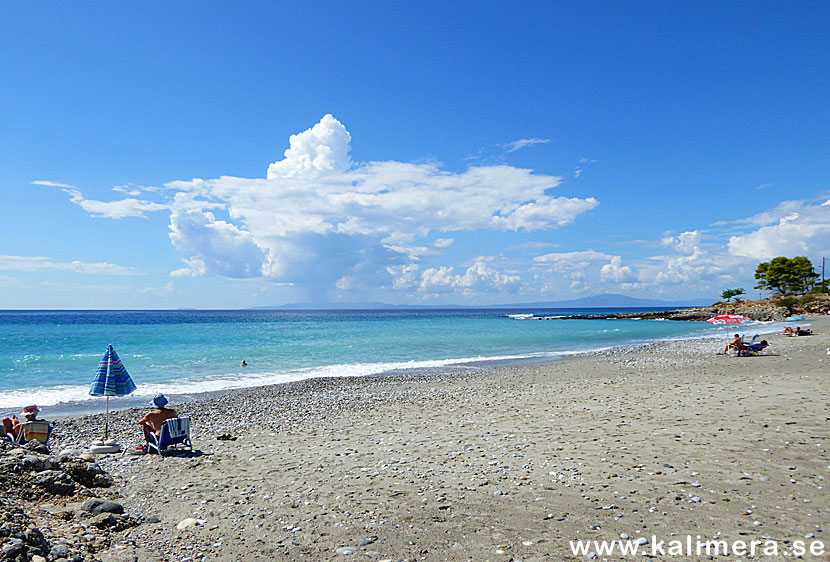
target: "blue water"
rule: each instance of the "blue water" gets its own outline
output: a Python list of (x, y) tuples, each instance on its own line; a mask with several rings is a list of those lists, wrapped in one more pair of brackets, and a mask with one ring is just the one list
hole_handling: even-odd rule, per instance
[(362, 311), (0, 311), (0, 412), (11, 411), (30, 402), (69, 410), (80, 405), (99, 405), (103, 399), (88, 396), (89, 385), (108, 343), (113, 345), (139, 389), (123, 405), (142, 403), (157, 392), (179, 395), (293, 381), (322, 376), (361, 376), (409, 368), (440, 368), (450, 365), (535, 359), (553, 359), (566, 353), (662, 339), (724, 334), (734, 328), (714, 327), (702, 322), (619, 320), (558, 320), (532, 321), (510, 318), (511, 314), (531, 313), (540, 316), (599, 313), (595, 310), (464, 310)]

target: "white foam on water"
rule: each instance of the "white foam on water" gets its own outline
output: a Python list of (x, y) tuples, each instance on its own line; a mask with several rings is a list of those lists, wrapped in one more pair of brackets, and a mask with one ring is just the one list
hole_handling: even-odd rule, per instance
[[(375, 375), (398, 370), (440, 368), (453, 365), (518, 360), (532, 358), (555, 358), (559, 353), (538, 352), (519, 355), (511, 355), (486, 357), (482, 356), (436, 360), (346, 364), (340, 364), (303, 369), (287, 372), (253, 372), (250, 367), (240, 371), (212, 377), (189, 377), (170, 382), (142, 383), (138, 377), (132, 377), (138, 387), (129, 398), (151, 397), (160, 392), (171, 395), (212, 392), (285, 383), (324, 377), (355, 377)], [(63, 385), (52, 387), (34, 387), (0, 392), (0, 411), (13, 411), (27, 404), (35, 403), (41, 407), (103, 399), (88, 395), (90, 385)]]
[[(355, 377), (375, 375), (398, 370), (439, 368), (461, 364), (494, 363), (521, 360), (543, 360), (592, 351), (599, 351), (620, 345), (635, 345), (657, 341), (731, 337), (735, 332), (747, 335), (779, 333), (788, 325), (782, 322), (748, 322), (735, 326), (719, 326), (703, 331), (676, 337), (635, 340), (620, 344), (602, 345), (587, 343), (574, 349), (496, 356), (480, 356), (434, 360), (341, 364), (278, 372), (257, 372), (251, 367), (228, 373), (210, 376), (193, 376), (167, 382), (143, 383), (139, 377), (133, 377), (138, 387), (129, 399), (150, 397), (160, 392), (171, 395), (192, 395), (195, 391), (201, 393), (270, 385), (324, 377)], [(78, 385), (40, 386), (0, 392), (0, 412), (17, 413), (17, 409), (27, 404), (37, 403), (40, 407), (83, 403), (102, 398), (89, 396), (89, 384)]]

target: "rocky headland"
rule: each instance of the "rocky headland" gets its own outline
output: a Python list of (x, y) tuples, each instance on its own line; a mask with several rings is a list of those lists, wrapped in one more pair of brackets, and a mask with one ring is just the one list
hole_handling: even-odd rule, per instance
[(797, 302), (788, 303), (789, 309), (781, 299), (776, 300), (768, 299), (756, 301), (721, 302), (708, 307), (703, 307), (663, 311), (585, 315), (551, 316), (539, 316), (533, 318), (538, 320), (567, 319), (628, 319), (692, 321), (704, 321), (720, 314), (737, 314), (745, 316), (757, 321), (782, 321), (793, 314), (827, 314), (830, 309), (830, 297), (823, 295), (817, 295), (806, 302)]

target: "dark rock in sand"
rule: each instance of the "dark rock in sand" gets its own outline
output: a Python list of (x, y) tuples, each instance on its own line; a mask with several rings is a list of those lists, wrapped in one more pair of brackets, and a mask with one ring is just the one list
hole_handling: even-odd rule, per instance
[(89, 521), (94, 526), (100, 529), (104, 529), (116, 526), (119, 520), (111, 513), (100, 513), (94, 517)]
[(81, 505), (81, 509), (96, 515), (104, 513), (109, 513), (122, 514), (124, 510), (123, 506), (117, 502), (106, 500), (102, 500), (98, 498), (93, 498), (86, 501)]
[(40, 472), (37, 476), (36, 484), (50, 494), (65, 496), (75, 493), (75, 484), (67, 473), (59, 470), (48, 470)]

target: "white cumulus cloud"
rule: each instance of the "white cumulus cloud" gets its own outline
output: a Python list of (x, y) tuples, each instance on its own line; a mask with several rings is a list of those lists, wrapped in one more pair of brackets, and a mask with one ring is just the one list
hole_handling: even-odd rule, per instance
[[(458, 173), (443, 170), (438, 164), (385, 161), (356, 164), (351, 161), (351, 136), (343, 124), (328, 114), (310, 129), (291, 136), (283, 158), (269, 165), (265, 178), (222, 177), (168, 182), (156, 197), (167, 197), (167, 204), (132, 198), (109, 202), (86, 200), (76, 188), (64, 187), (74, 203), (96, 216), (115, 218), (138, 216), (165, 208), (170, 210), (170, 238), (186, 266), (173, 275), (214, 275), (232, 277), (260, 277), (320, 291), (358, 287), (389, 286), (391, 271), (446, 252), (456, 239), (453, 233), (478, 232), (543, 231), (563, 227), (599, 204), (595, 198), (555, 197), (550, 192), (560, 184), (560, 178), (506, 165), (475, 166)], [(418, 286), (479, 288), (488, 285), (511, 289), (518, 281), (479, 264), (458, 275), (445, 271), (418, 271)], [(417, 286), (405, 274), (390, 285), (398, 289)], [(122, 193), (154, 195), (150, 189), (128, 186)], [(547, 142), (543, 139), (525, 139), (515, 146)]]
[(788, 201), (771, 210), (746, 220), (747, 223), (755, 225), (764, 224), (760, 228), (746, 234), (730, 237), (728, 244), (728, 250), (731, 255), (763, 260), (767, 260), (779, 256), (793, 257), (797, 255), (825, 255), (830, 253), (830, 205), (823, 203), (819, 204), (801, 201)]
[(257, 245), (250, 233), (241, 230), (232, 224), (216, 219), (212, 212), (195, 209), (188, 210), (175, 210), (171, 213), (170, 232), (169, 236), (174, 246), (186, 256), (187, 267), (173, 272), (173, 276), (183, 276), (218, 275), (236, 278), (255, 277), (261, 276), (266, 252)]
[(304, 132), (290, 136), (289, 141), (290, 146), (284, 153), (285, 159), (273, 163), (267, 168), (267, 179), (298, 177), (311, 177), (331, 173), (343, 173), (352, 165), (349, 157), (351, 136), (342, 124), (329, 113), (323, 117), (319, 123)]
[[(351, 136), (341, 122), (328, 114), (317, 125), (291, 138), (284, 159), (270, 164), (266, 178), (242, 178), (225, 176), (214, 179), (169, 182), (166, 187), (176, 193), (171, 216), (171, 231), (176, 233), (175, 246), (183, 253), (189, 274), (260, 274), (271, 279), (307, 285), (325, 282), (342, 287), (362, 285), (354, 276), (360, 273), (369, 276), (430, 256), (437, 256), (455, 241), (445, 234), (466, 231), (534, 231), (563, 227), (599, 204), (594, 198), (554, 197), (547, 192), (561, 183), (559, 178), (505, 165), (472, 167), (460, 173), (446, 172), (435, 163), (371, 162), (354, 166), (349, 157)], [(248, 251), (236, 262), (198, 239), (207, 235), (203, 229), (184, 230), (179, 223), (186, 217), (179, 209), (194, 210), (208, 204), (227, 210), (228, 224), (238, 228), (225, 236), (243, 242)], [(315, 260), (329, 263), (331, 275), (322, 275), (319, 267), (312, 266)], [(473, 286), (472, 277), (485, 271), (475, 269), (463, 276)], [(408, 286), (405, 280), (395, 280), (393, 288)], [(212, 261), (233, 267), (211, 267)], [(258, 259), (263, 263), (259, 271), (254, 264)]]
[[(507, 275), (492, 268), (483, 260), (478, 260), (462, 274), (454, 274), (454, 267), (446, 267), (430, 268), (421, 272), (418, 288), (421, 292), (429, 294), (451, 292), (469, 295), (490, 292), (505, 293), (514, 293), (521, 287), (521, 278), (516, 275)], [(406, 270), (413, 280), (416, 276), (417, 270)]]
[(621, 256), (613, 256), (608, 264), (603, 265), (600, 270), (600, 278), (603, 282), (626, 283), (632, 282), (636, 280), (636, 276), (633, 271), (629, 266), (623, 266)]

